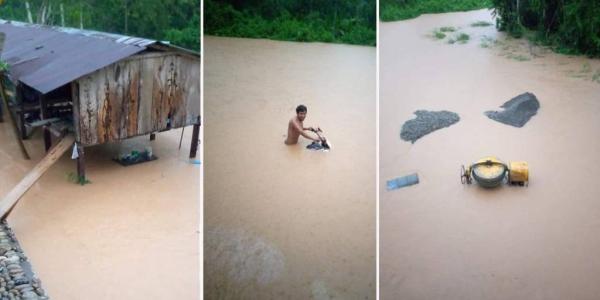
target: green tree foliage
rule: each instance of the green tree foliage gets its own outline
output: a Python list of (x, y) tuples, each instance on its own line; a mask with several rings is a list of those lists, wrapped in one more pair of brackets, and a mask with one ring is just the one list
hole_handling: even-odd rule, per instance
[(560, 53), (575, 54), (584, 54), (596, 57), (600, 56), (600, 1), (593, 0), (492, 0), (498, 17), (497, 27), (516, 37), (520, 37), (526, 29), (534, 33), (533, 39), (540, 42), (551, 46)]
[(314, 41), (368, 45), (376, 45), (376, 0), (229, 0), (204, 0), (205, 34), (225, 36), (260, 38), (295, 41)]
[[(81, 28), (116, 33), (153, 39), (170, 42), (175, 45), (199, 51), (200, 47), (200, 0), (29, 0), (30, 8), (34, 22), (39, 22), (38, 15), (42, 12), (42, 7), (46, 7), (49, 14), (46, 24), (61, 26), (61, 20), (60, 5), (63, 4), (65, 27)], [(8, 0), (0, 6), (0, 18), (9, 20), (28, 21), (25, 0)]]
[(491, 0), (380, 0), (380, 19), (383, 21), (394, 21), (410, 19), (426, 13), (441, 13), (473, 10), (491, 7)]

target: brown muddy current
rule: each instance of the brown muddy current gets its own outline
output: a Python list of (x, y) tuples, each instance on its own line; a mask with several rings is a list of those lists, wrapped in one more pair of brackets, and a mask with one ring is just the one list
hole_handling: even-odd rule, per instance
[[(52, 299), (197, 299), (199, 291), (199, 224), (200, 166), (189, 163), (188, 159), (192, 128), (186, 127), (182, 148), (178, 150), (181, 129), (157, 134), (155, 142), (148, 142), (148, 136), (131, 139), (119, 144), (108, 144), (86, 148), (87, 176), (92, 183), (81, 186), (68, 181), (69, 173), (76, 172), (76, 164), (69, 151), (40, 178), (17, 204), (8, 220), (43, 287)], [(0, 123), (0, 197), (6, 194), (43, 157), (43, 142), (39, 131), (25, 143), (32, 157), (31, 161), (23, 161), (9, 123)], [(158, 160), (128, 167), (124, 167), (110, 160), (121, 152), (137, 148), (151, 146)]]
[[(543, 48), (529, 46), (526, 41), (508, 39), (492, 27), (470, 27), (471, 23), (479, 20), (494, 22), (488, 10), (427, 16), (401, 22), (380, 23), (380, 283), (382, 299), (596, 299), (600, 297), (600, 261), (597, 256), (600, 243), (600, 169), (600, 147), (600, 64), (598, 60), (554, 54)], [(502, 186), (493, 190), (485, 190), (475, 185), (465, 186), (460, 183), (459, 166), (493, 154), (504, 161), (521, 160), (529, 162), (530, 187)], [(412, 144), (400, 139), (400, 127), (417, 109), (454, 111), (462, 118), (456, 125), (433, 132)], [(506, 101), (524, 92), (534, 93), (540, 101), (540, 111), (522, 128), (516, 128), (488, 119), (482, 112), (497, 109)], [(442, 26), (453, 26), (470, 35), (470, 40), (464, 44), (447, 42), (455, 33), (440, 41), (431, 37), (431, 31)], [(393, 191), (385, 191), (385, 181), (414, 172), (419, 174), (420, 184)]]
[[(232, 38), (205, 37), (205, 176), (204, 286), (206, 299), (375, 299), (375, 107), (375, 48), (315, 43), (298, 43)], [(294, 116), (297, 104), (308, 105), (308, 113), (305, 126), (319, 125), (333, 144), (333, 150), (329, 152), (311, 151), (304, 148), (310, 143), (302, 137), (296, 146), (284, 146), (288, 120)]]

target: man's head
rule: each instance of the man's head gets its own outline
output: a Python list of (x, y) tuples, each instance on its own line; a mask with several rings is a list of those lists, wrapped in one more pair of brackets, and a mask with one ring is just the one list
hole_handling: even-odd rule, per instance
[(305, 119), (307, 111), (307, 107), (303, 105), (298, 105), (296, 109), (297, 116), (300, 121), (303, 121)]

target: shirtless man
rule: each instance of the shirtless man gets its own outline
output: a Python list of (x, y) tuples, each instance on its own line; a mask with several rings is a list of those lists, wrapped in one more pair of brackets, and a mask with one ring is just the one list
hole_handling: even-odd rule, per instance
[(288, 133), (287, 138), (285, 141), (285, 145), (290, 145), (297, 144), (300, 135), (310, 140), (319, 142), (323, 139), (317, 134), (316, 138), (304, 132), (307, 130), (315, 132), (317, 131), (311, 127), (303, 127), (303, 122), (306, 116), (307, 112), (307, 108), (303, 105), (299, 105), (296, 109), (297, 115), (290, 120), (288, 124)]

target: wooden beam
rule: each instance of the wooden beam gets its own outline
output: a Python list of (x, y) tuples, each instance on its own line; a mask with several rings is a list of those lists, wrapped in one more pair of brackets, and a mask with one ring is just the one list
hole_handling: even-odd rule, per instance
[(49, 118), (51, 119), (47, 119), (35, 121), (28, 124), (29, 127), (34, 128), (43, 126), (48, 125), (51, 123), (60, 121), (62, 119), (58, 118)]
[[(48, 119), (48, 100), (46, 96), (44, 94), (40, 94), (38, 97), (40, 104), (41, 108), (40, 109), (41, 120), (45, 120)], [(45, 148), (46, 153), (49, 149), (50, 149), (52, 141), (51, 140), (51, 135), (49, 131), (46, 126), (44, 126), (43, 131), (43, 136)]]
[(27, 129), (25, 125), (25, 113), (26, 111), (25, 106), (25, 102), (23, 98), (23, 93), (22, 88), (23, 88), (21, 84), (16, 85), (16, 92), (17, 96), (15, 106), (15, 108), (19, 107), (18, 108), (15, 112), (15, 116), (19, 116), (21, 135), (21, 139), (25, 141), (28, 137), (27, 133)]
[(48, 169), (66, 152), (71, 148), (74, 142), (74, 137), (71, 135), (67, 135), (53, 147), (49, 151), (45, 157), (30, 171), (26, 175), (0, 202), (0, 220), (4, 220), (19, 200)]

